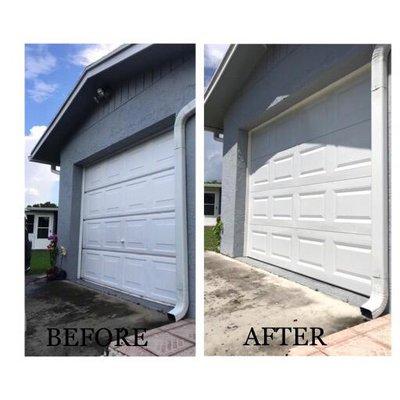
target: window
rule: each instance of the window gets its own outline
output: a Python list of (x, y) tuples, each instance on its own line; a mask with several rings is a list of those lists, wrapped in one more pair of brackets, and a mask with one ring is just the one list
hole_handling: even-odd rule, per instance
[(215, 200), (215, 193), (204, 193), (204, 215), (213, 216), (214, 216)]
[(29, 234), (33, 233), (34, 229), (34, 215), (27, 215), (26, 223), (26, 227)]
[(39, 216), (38, 221), (37, 238), (40, 239), (47, 239), (49, 235), (49, 217), (40, 217)]

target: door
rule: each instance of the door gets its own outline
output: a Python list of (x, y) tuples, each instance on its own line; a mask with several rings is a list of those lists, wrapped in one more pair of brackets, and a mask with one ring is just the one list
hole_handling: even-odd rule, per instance
[(32, 245), (33, 249), (46, 249), (50, 242), (48, 238), (53, 232), (53, 215), (49, 214), (36, 214), (35, 217), (35, 228), (34, 226), (35, 231), (33, 243)]
[(175, 212), (175, 162), (173, 133), (167, 133), (102, 161), (85, 169), (83, 196), (83, 203), (81, 275), (83, 279), (133, 295), (172, 306), (176, 301), (176, 275)]
[(370, 72), (365, 72), (338, 82), (328, 89), (282, 116), (253, 130), (249, 136), (249, 161), (247, 228), (247, 238), (246, 251), (248, 256), (365, 295), (370, 295), (371, 279), (371, 148)]

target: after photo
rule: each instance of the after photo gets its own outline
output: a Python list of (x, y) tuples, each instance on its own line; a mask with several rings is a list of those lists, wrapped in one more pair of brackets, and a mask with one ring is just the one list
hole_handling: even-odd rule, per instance
[(378, 356), (391, 355), (390, 310), (390, 184), (391, 46), (384, 44), (253, 44), (205, 45), (205, 180), (204, 184), (205, 300), (205, 356)]

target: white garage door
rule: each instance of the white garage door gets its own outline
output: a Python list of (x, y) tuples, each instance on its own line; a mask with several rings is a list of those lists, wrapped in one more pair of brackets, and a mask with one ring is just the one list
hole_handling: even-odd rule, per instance
[(131, 294), (158, 302), (172, 305), (176, 302), (175, 220), (175, 170), (173, 133), (168, 133), (146, 142), (85, 169), (83, 202), (81, 278)]
[(252, 131), (249, 138), (249, 151), (250, 161), (248, 190), (247, 239), (246, 250), (248, 256), (366, 295), (370, 295), (371, 259), (371, 179), (370, 72), (365, 72), (349, 79), (343, 80), (302, 106)]

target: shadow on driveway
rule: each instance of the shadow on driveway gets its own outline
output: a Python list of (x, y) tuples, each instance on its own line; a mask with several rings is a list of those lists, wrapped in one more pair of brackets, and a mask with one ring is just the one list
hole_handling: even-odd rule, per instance
[(169, 323), (167, 315), (124, 300), (95, 291), (67, 281), (46, 282), (44, 279), (28, 282), (25, 288), (25, 309), (26, 317), (25, 356), (98, 356), (104, 353), (105, 347), (98, 345), (94, 341), (86, 346), (67, 347), (62, 345), (54, 347), (48, 347), (48, 328), (91, 328), (95, 329), (106, 328), (112, 330), (116, 328), (126, 328), (132, 334), (134, 328), (140, 328), (153, 329)]

